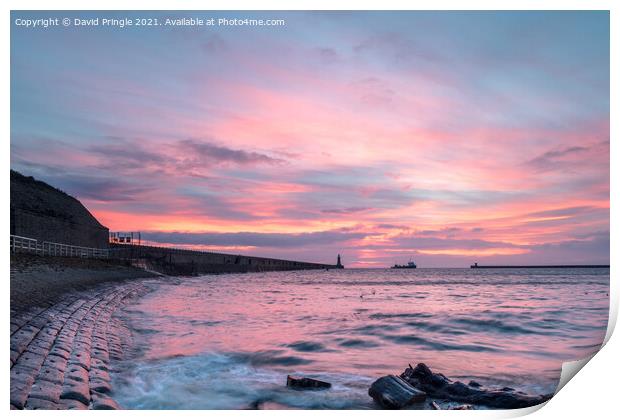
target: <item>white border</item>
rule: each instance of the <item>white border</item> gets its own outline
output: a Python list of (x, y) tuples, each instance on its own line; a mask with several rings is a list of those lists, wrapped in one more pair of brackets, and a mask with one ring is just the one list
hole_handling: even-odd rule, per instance
[[(1, 36), (3, 93), (1, 120), (4, 128), (3, 152), (0, 156), (4, 173), (8, 174), (10, 163), (10, 94), (9, 64), (10, 60), (10, 10), (237, 10), (522, 10), (611, 10), (611, 139), (616, 139), (620, 117), (615, 99), (620, 97), (616, 75), (620, 74), (618, 55), (620, 21), (619, 16), (620, 2), (608, 0), (567, 0), (561, 1), (545, 0), (469, 0), (435, 0), (431, 1), (363, 0), (348, 2), (341, 0), (228, 0), (213, 0), (208, 2), (196, 0), (173, 1), (159, 0), (144, 1), (94, 0), (87, 2), (75, 0), (57, 0), (52, 2), (41, 0), (5, 0), (0, 7), (4, 11)], [(611, 336), (618, 312), (618, 266), (612, 260), (611, 275), (611, 301), (610, 324), (606, 337), (607, 343), (600, 353), (591, 360), (579, 375), (579, 379), (570, 382), (542, 410), (532, 409), (510, 411), (472, 412), (465, 411), (441, 412), (442, 416), (458, 416), (462, 418), (497, 418), (514, 417), (536, 411), (531, 418), (610, 418), (611, 413), (617, 414), (617, 382), (620, 378), (617, 356), (620, 352), (619, 338)], [(292, 416), (303, 419), (309, 419), (318, 413), (312, 411), (280, 412), (180, 411), (175, 416), (202, 418), (206, 415), (224, 418), (242, 417), (288, 419)], [(611, 146), (611, 255), (618, 255), (618, 217), (617, 206), (619, 170), (618, 148), (613, 140)], [(4, 316), (1, 335), (6, 340), (2, 350), (4, 359), (8, 358), (9, 317), (9, 284), (8, 280), (9, 252), (7, 239), (0, 249), (0, 256), (6, 277), (2, 283), (4, 299)], [(321, 412), (320, 416), (335, 417), (352, 415), (359, 419), (373, 418), (378, 415), (399, 418), (437, 418), (440, 412), (378, 412), (374, 411), (342, 412)], [(110, 412), (71, 413), (67, 412), (22, 412), (10, 411), (9, 416), (29, 418), (56, 418), (87, 415), (92, 418), (110, 417)], [(0, 178), (0, 188), (6, 200), (2, 208), (0, 237), (9, 237), (9, 176)], [(113, 414), (120, 417), (166, 418), (172, 413), (148, 411), (134, 412), (124, 411)], [(7, 368), (2, 385), (2, 395), (6, 398), (4, 406), (8, 409), (9, 377)]]

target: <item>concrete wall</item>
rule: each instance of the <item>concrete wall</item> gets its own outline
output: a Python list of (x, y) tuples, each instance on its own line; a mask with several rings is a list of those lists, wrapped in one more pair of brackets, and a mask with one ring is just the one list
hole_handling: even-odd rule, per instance
[(145, 264), (152, 269), (166, 274), (189, 275), (193, 274), (272, 271), (301, 270), (338, 268), (334, 265), (302, 262), (249, 256), (227, 254), (158, 247), (133, 245), (110, 244), (113, 258), (138, 260)]

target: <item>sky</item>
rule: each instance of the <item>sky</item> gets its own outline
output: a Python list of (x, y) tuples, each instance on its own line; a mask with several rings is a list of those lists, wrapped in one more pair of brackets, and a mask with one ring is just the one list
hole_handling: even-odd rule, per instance
[[(149, 243), (250, 255), (333, 263), (340, 252), (347, 267), (384, 267), (414, 259), (420, 267), (461, 267), (473, 264), (609, 264), (610, 145), (609, 140), (609, 13), (599, 12), (162, 12), (11, 12), (11, 168), (47, 182), (76, 197), (111, 231), (139, 231)], [(150, 17), (159, 19), (184, 17), (285, 19), (285, 26), (147, 27), (70, 27), (26, 28), (15, 25), (15, 18), (59, 17), (93, 18)]]

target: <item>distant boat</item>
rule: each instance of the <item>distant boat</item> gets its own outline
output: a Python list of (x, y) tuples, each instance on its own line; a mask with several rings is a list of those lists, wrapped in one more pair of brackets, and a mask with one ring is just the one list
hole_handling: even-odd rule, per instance
[(417, 266), (414, 261), (410, 261), (406, 264), (408, 265), (400, 265), (396, 264), (390, 268), (394, 269), (413, 269), (417, 268)]

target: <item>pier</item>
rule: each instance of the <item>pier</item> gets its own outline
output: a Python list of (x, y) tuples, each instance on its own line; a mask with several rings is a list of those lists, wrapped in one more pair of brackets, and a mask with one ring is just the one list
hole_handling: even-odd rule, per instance
[(110, 243), (110, 257), (116, 259), (130, 261), (135, 265), (141, 266), (147, 269), (171, 275), (191, 275), (215, 273), (235, 273), (273, 271), (308, 270), (318, 270), (334, 268), (345, 268), (341, 265), (326, 264), (260, 257), (183, 249), (140, 245)]
[(526, 268), (530, 269), (543, 268), (610, 268), (610, 265), (479, 265), (476, 263), (472, 265), (471, 264), (470, 268), (475, 269), (516, 269)]

